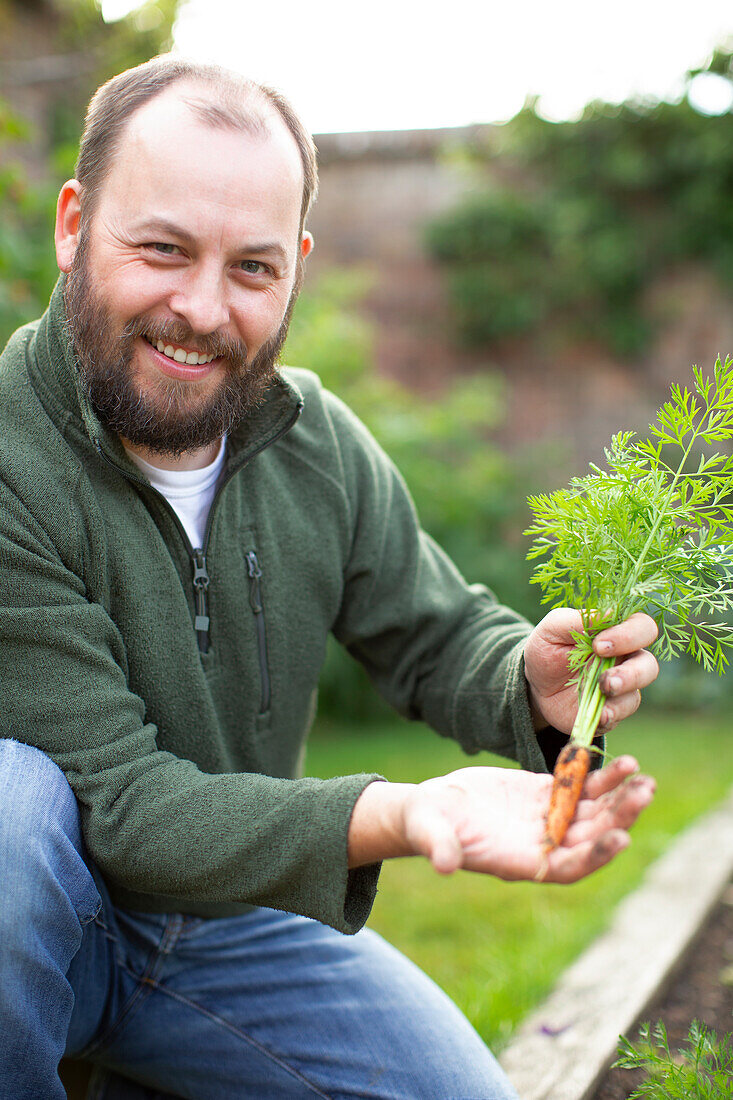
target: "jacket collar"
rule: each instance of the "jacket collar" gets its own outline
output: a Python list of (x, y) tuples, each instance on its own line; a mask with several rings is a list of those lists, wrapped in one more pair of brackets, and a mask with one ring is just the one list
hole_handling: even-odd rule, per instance
[[(28, 362), (32, 384), (45, 404), (51, 404), (56, 414), (63, 413), (85, 431), (95, 448), (125, 471), (139, 475), (139, 471), (127, 454), (118, 436), (101, 422), (82, 387), (76, 358), (69, 336), (63, 293), (64, 278), (62, 274), (53, 290), (47, 311), (39, 321)], [(303, 406), (302, 396), (295, 385), (278, 374), (260, 406), (252, 411), (229, 433), (226, 469), (232, 472), (282, 436), (296, 423)]]

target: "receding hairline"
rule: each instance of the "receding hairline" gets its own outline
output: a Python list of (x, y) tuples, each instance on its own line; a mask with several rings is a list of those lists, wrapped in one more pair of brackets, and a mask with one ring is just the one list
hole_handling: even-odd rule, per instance
[(289, 133), (299, 157), (303, 187), (301, 207), (301, 231), (318, 190), (316, 151), (312, 138), (289, 102), (281, 93), (231, 69), (165, 54), (117, 75), (98, 88), (89, 104), (76, 167), (76, 177), (82, 188), (82, 219), (92, 215), (102, 188), (114, 166), (131, 122), (144, 108), (169, 93), (184, 102), (204, 125), (263, 138), (281, 126)]
[[(233, 86), (225, 82), (218, 83), (191, 75), (182, 77), (166, 86), (132, 112), (126, 120), (121, 132), (125, 132), (130, 123), (147, 109), (167, 98), (178, 100), (190, 110), (200, 122), (215, 129), (250, 132), (255, 136), (266, 136), (270, 131), (270, 122), (274, 121), (289, 133), (286, 123), (266, 94), (259, 86), (242, 78), (242, 84)], [(295, 138), (290, 134), (296, 148)]]
[(190, 112), (194, 119), (205, 127), (234, 134), (246, 134), (254, 139), (265, 140), (277, 130), (286, 135), (292, 144), (302, 180), (304, 169), (296, 140), (279, 112), (257, 85), (247, 86), (247, 100), (242, 102), (232, 94), (230, 99), (222, 103), (221, 89), (211, 82), (191, 77), (184, 77), (160, 90), (157, 94), (142, 104), (126, 118), (114, 142), (106, 173), (99, 182), (101, 186), (115, 170), (115, 164), (136, 121), (147, 111), (166, 99), (176, 100)]

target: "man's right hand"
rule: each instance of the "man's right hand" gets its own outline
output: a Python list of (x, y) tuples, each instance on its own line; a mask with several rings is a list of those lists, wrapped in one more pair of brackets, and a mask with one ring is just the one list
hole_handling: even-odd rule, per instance
[(562, 845), (545, 858), (541, 846), (552, 785), (552, 776), (505, 768), (472, 766), (417, 784), (372, 783), (366, 788), (356, 803), (349, 828), (349, 865), (357, 866), (399, 856), (425, 855), (439, 873), (449, 874), (460, 868), (511, 880), (533, 880), (542, 872), (542, 881), (569, 883), (585, 877), (605, 864), (630, 843), (628, 832), (642, 810), (652, 801), (655, 787), (653, 779), (636, 774), (638, 765), (631, 756), (623, 756), (589, 776), (573, 822)]

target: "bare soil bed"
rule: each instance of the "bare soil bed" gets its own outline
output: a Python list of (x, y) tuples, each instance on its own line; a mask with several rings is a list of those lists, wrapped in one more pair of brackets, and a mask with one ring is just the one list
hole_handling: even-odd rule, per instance
[[(697, 1018), (720, 1036), (733, 1031), (733, 985), (730, 977), (733, 966), (733, 885), (731, 885), (686, 955), (665, 993), (643, 1013), (643, 1019), (654, 1023), (661, 1018), (667, 1029), (671, 1050), (683, 1045), (691, 1021)], [(592, 1100), (626, 1100), (643, 1079), (641, 1072), (634, 1070), (610, 1069), (593, 1095)], [(628, 1037), (634, 1041), (639, 1033), (635, 1030)]]

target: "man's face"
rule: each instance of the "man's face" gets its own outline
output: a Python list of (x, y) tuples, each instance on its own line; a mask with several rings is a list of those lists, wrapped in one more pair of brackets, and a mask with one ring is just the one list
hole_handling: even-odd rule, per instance
[[(85, 386), (102, 419), (131, 443), (166, 455), (198, 450), (213, 443), (259, 400), (270, 382), (298, 289), (296, 283), (302, 246), (299, 232), (303, 172), (296, 144), (282, 122), (275, 115), (264, 137), (210, 127), (198, 120), (174, 87), (156, 98), (131, 118), (88, 225), (84, 226), (67, 278), (66, 300), (68, 319)], [(202, 94), (188, 85), (187, 93)]]

